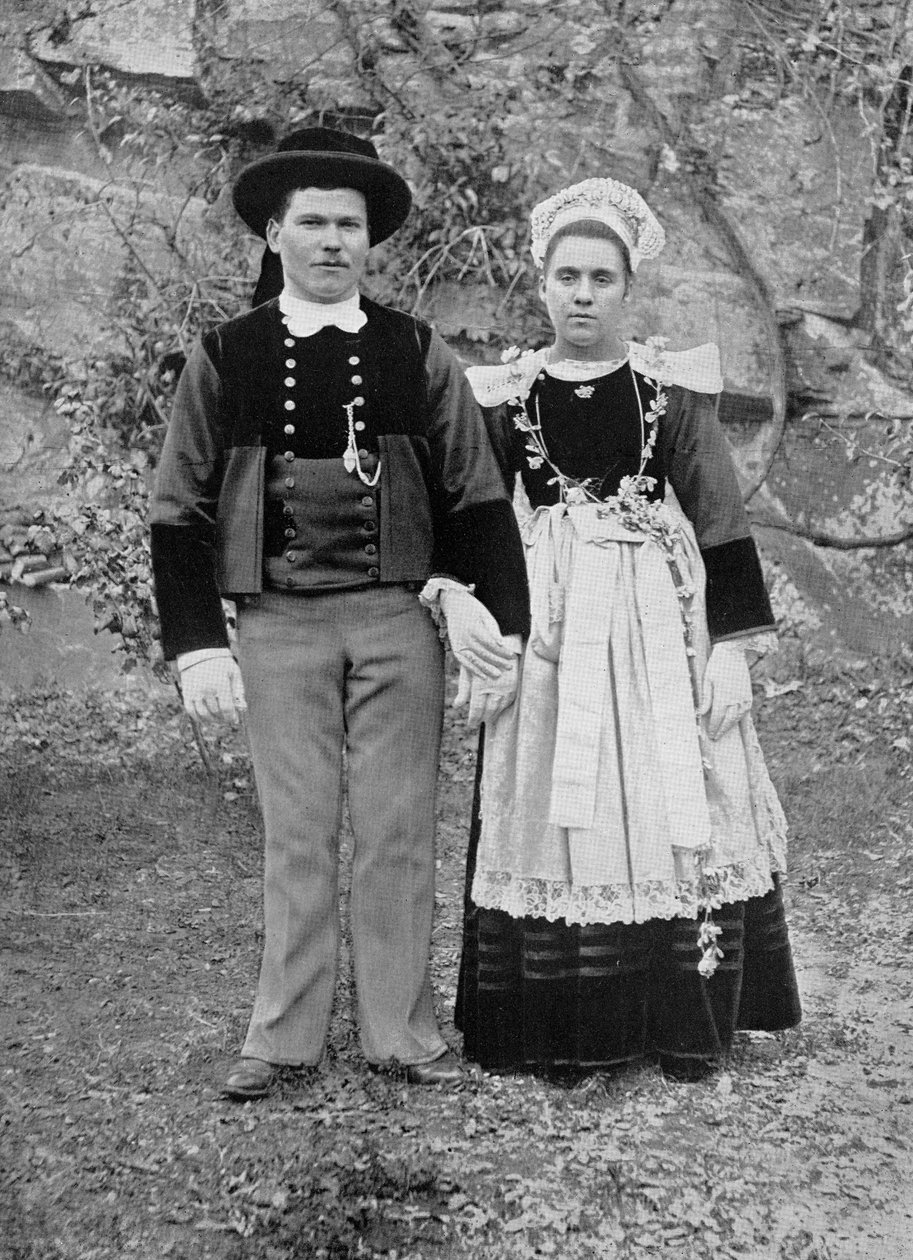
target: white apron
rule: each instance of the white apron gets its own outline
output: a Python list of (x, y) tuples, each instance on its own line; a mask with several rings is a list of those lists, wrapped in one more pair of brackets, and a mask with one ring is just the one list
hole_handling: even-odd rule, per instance
[(704, 601), (705, 575), (692, 527), (676, 504), (660, 508), (675, 533), (674, 554), (647, 534), (629, 530), (597, 503), (538, 509), (523, 525), (532, 602), (532, 631), (525, 650), (516, 701), (486, 731), (482, 788), (482, 825), (472, 896), (478, 906), (572, 923), (642, 922), (653, 918), (694, 917), (706, 907), (762, 895), (773, 887), (772, 872), (785, 870), (786, 824), (749, 715), (718, 741), (709, 740), (695, 712), (710, 647)]

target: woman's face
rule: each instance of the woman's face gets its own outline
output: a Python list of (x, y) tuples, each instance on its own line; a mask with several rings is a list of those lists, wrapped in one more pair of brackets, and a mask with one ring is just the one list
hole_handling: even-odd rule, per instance
[(559, 239), (540, 284), (540, 294), (545, 304), (556, 334), (555, 349), (561, 357), (595, 360), (611, 359), (625, 353), (618, 332), (630, 286), (621, 247), (613, 241), (570, 236)]

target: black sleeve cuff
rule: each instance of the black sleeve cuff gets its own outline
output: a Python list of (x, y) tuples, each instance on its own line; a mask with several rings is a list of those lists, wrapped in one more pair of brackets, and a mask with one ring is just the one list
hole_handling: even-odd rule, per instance
[(530, 627), (529, 596), (524, 551), (512, 505), (504, 499), (469, 506), (437, 522), (435, 530), (435, 546), (431, 566), (432, 572), (445, 572), (466, 583), (474, 585), (476, 596), (494, 616), (502, 633), (528, 635)]
[(228, 640), (221, 600), (215, 577), (214, 549), (212, 541), (190, 527), (154, 523), (151, 527), (151, 552), (156, 596), (165, 660), (171, 660), (185, 652), (211, 647), (228, 647)]
[(706, 601), (709, 633), (712, 641), (751, 631), (775, 629), (775, 622), (764, 582), (760, 562), (753, 538), (745, 537), (700, 550), (707, 576)]

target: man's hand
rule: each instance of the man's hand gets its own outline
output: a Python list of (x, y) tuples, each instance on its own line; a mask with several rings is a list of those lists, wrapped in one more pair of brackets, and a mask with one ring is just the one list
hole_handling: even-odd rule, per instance
[(702, 702), (697, 714), (707, 717), (707, 729), (709, 737), (715, 741), (731, 730), (753, 706), (752, 686), (744, 649), (737, 640), (728, 640), (717, 644), (712, 649), (704, 675), (702, 693)]
[(512, 661), (498, 677), (492, 680), (480, 678), (461, 665), (458, 689), (454, 704), (455, 709), (468, 705), (466, 724), (468, 729), (475, 729), (484, 723), (490, 723), (514, 702), (519, 679), (519, 656), (514, 656)]
[(247, 707), (240, 670), (228, 648), (200, 650), (179, 655), (177, 661), (184, 707), (188, 714), (202, 722), (226, 720), (238, 725)]
[(440, 605), (445, 618), (450, 646), (461, 666), (477, 677), (495, 680), (513, 661), (516, 653), (512, 644), (501, 633), (495, 618), (467, 588), (454, 586), (440, 590)]

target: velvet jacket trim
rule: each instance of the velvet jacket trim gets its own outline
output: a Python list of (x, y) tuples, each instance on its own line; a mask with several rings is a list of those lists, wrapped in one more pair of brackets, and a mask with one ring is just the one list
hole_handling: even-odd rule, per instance
[[(381, 583), (423, 582), (432, 572), (445, 572), (472, 584), (505, 633), (528, 632), (528, 595), (522, 543), (480, 412), (461, 368), (440, 337), (420, 321), (361, 298), (369, 320), (360, 335), (366, 394), (383, 469), (380, 488), (379, 563)], [(151, 513), (153, 567), (165, 657), (227, 643), (219, 596), (256, 595), (263, 588), (263, 533), (266, 449), (263, 440), (267, 417), (281, 404), (283, 331), (276, 300), (210, 331), (193, 351), (182, 374), (156, 480)]]

